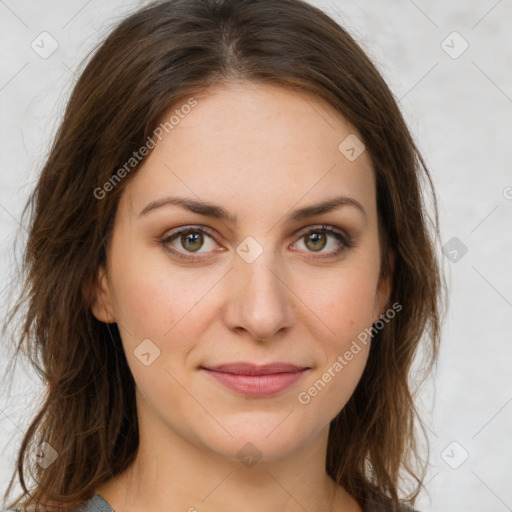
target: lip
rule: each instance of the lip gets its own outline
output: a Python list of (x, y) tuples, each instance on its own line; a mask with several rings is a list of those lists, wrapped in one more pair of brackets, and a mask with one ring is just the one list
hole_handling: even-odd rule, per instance
[(212, 367), (199, 367), (217, 381), (226, 387), (243, 395), (257, 397), (271, 396), (285, 390), (301, 379), (309, 368), (286, 363), (279, 362), (265, 365), (255, 365), (251, 363), (231, 363), (219, 365)]

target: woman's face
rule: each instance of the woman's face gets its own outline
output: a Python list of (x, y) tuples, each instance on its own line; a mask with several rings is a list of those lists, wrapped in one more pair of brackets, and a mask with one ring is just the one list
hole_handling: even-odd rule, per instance
[[(389, 292), (389, 281), (379, 281), (380, 259), (374, 173), (367, 151), (362, 151), (354, 137), (362, 137), (318, 98), (279, 87), (246, 83), (210, 89), (204, 96), (196, 96), (197, 106), (180, 110), (177, 105), (165, 117), (167, 121), (177, 107), (181, 114), (129, 182), (118, 206), (106, 273), (100, 268), (100, 285), (93, 312), (98, 319), (119, 324), (124, 350), (137, 387), (137, 404), (141, 428), (164, 437), (185, 440), (202, 449), (230, 458), (240, 457), (245, 449), (269, 459), (287, 455), (326, 433), (330, 422), (345, 405), (359, 381), (367, 360), (369, 345), (358, 342), (358, 351), (353, 348), (359, 334), (370, 327), (384, 310)], [(211, 368), (238, 362), (258, 366), (283, 362), (305, 370), (292, 372), (290, 368), (274, 368), (272, 376), (241, 375), (243, 369), (230, 367), (226, 373)], [(312, 208), (314, 206), (341, 197), (336, 208)]]

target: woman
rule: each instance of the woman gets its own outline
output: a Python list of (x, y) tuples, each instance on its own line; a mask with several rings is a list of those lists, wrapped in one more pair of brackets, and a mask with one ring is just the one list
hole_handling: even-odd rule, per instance
[[(436, 360), (439, 344), (441, 279), (421, 189), (432, 182), (389, 89), (364, 53), (344, 29), (315, 7), (298, 0), (172, 0), (148, 6), (121, 22), (94, 54), (75, 86), (50, 154), (25, 211), (32, 214), (25, 259), (26, 287), (8, 319), (12, 321), (27, 304), (17, 351), (25, 349), (48, 388), (46, 401), (30, 426), (19, 452), (17, 471), (24, 493), (7, 506), (41, 510), (171, 510), (360, 511), (409, 510), (420, 490), (424, 471), (416, 452), (415, 421), (417, 416), (407, 375), (423, 336), (428, 354), (426, 373)], [(26, 468), (31, 467), (37, 484), (29, 490), (25, 480)], [(414, 479), (417, 486), (405, 492), (404, 472)], [(437, 235), (435, 195), (433, 229)]]

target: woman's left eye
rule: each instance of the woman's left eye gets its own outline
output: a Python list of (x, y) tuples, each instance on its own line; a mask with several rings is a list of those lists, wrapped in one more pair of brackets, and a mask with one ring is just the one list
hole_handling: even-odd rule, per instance
[[(166, 249), (179, 259), (190, 261), (196, 261), (202, 258), (194, 253), (212, 252), (207, 247), (210, 244), (210, 249), (214, 249), (217, 245), (211, 232), (203, 227), (193, 227), (189, 226), (170, 233), (163, 239), (159, 241)], [(313, 254), (310, 259), (334, 257), (344, 250), (351, 247), (351, 243), (349, 237), (341, 231), (331, 226), (321, 225), (323, 226), (313, 227), (301, 232), (297, 243), (302, 243), (305, 251)], [(298, 250), (292, 245), (293, 251)], [(206, 245), (208, 250), (202, 250)], [(315, 253), (319, 254), (317, 257)]]
[[(300, 235), (299, 242), (303, 243), (306, 250), (311, 249), (315, 253), (321, 252), (322, 256), (313, 256), (313, 258), (323, 258), (336, 256), (343, 251), (351, 247), (351, 242), (348, 236), (334, 227), (323, 225), (324, 226), (309, 228)], [(329, 246), (329, 237), (331, 240), (331, 246), (330, 250), (320, 252), (325, 248)]]

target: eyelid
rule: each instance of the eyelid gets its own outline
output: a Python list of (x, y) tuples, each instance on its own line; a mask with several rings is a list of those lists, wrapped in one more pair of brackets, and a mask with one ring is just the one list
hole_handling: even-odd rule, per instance
[[(201, 225), (191, 224), (192, 225), (187, 225), (172, 229), (166, 232), (158, 241), (164, 242), (182, 233), (190, 231), (200, 231), (205, 233), (209, 236), (216, 241), (217, 236), (219, 236), (216, 231), (206, 226)], [(222, 236), (219, 237), (223, 238)]]
[(314, 230), (325, 231), (331, 233), (338, 234), (346, 239), (347, 242), (349, 242), (351, 238), (346, 232), (345, 230), (336, 227), (332, 225), (326, 224), (313, 224), (302, 229), (298, 231), (294, 236), (300, 238), (303, 236)]

